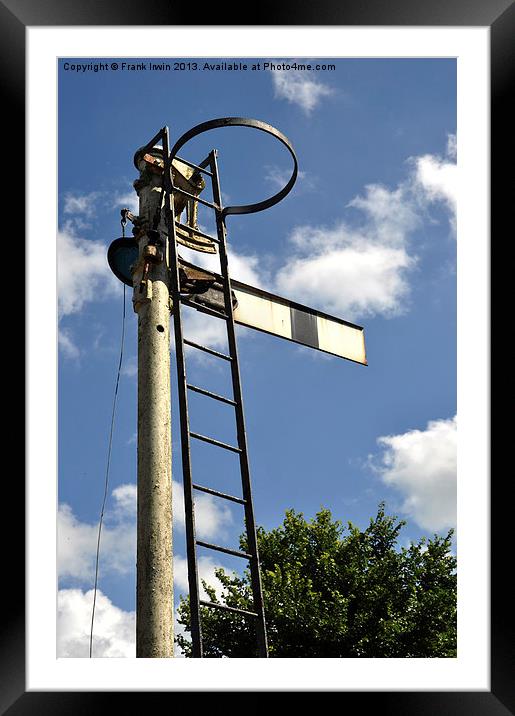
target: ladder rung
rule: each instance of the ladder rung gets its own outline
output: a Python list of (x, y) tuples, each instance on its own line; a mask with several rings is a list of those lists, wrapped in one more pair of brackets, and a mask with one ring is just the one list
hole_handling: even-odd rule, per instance
[(236, 550), (234, 550), (217, 545), (197, 540), (196, 543), (199, 546), (211, 549), (225, 553), (230, 555), (239, 557), (247, 559), (253, 559), (253, 555), (243, 552)]
[(175, 156), (174, 158), (190, 167), (198, 170), (210, 176), (213, 176), (212, 172), (204, 168), (178, 156)]
[(230, 356), (201, 345), (191, 341), (187, 339), (182, 339), (185, 344), (203, 351), (208, 353), (212, 355), (223, 359), (228, 361), (232, 361), (232, 357)]
[(221, 207), (213, 203), (203, 199), (202, 198), (173, 185), (172, 192), (176, 192), (204, 205), (212, 209), (217, 211), (221, 211)]
[(192, 232), (196, 235), (200, 236), (216, 243), (220, 242), (219, 238), (210, 235), (202, 232), (199, 230), (176, 220), (175, 225), (183, 230)]
[(225, 314), (210, 308), (201, 303), (193, 302), (189, 301), (181, 296), (181, 302), (182, 304), (195, 309), (212, 316), (226, 320), (229, 318)]
[(230, 405), (236, 406), (237, 405), (236, 401), (217, 394), (191, 384), (187, 384), (187, 388), (193, 391), (214, 399), (221, 401)]
[(194, 432), (189, 432), (190, 436), (200, 440), (229, 450), (238, 453), (242, 452), (241, 448), (235, 447), (225, 443), (218, 441), (214, 439)]
[(196, 484), (192, 484), (193, 488), (206, 493), (225, 499), (238, 503), (243, 505), (246, 504), (246, 499), (240, 498), (203, 486)]
[(219, 609), (248, 616), (256, 618), (260, 616), (257, 613), (233, 607), (226, 605), (208, 601), (199, 600), (200, 605), (207, 607)]

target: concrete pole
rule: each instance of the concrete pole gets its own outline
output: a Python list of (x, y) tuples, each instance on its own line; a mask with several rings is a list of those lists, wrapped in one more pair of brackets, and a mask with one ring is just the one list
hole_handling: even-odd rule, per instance
[(162, 174), (152, 170), (144, 160), (139, 159), (140, 178), (133, 183), (139, 198), (139, 251), (140, 261), (133, 276), (134, 290), (133, 299), (134, 309), (138, 316), (138, 408), (137, 483), (137, 588), (136, 611), (136, 658), (173, 658), (173, 583), (172, 558), (171, 434), (170, 361), (170, 310), (168, 280), (168, 259), (165, 242), (160, 250), (164, 255), (164, 261), (148, 264), (148, 271), (145, 276), (144, 250), (149, 240), (144, 228), (151, 228), (156, 211), (161, 199)]

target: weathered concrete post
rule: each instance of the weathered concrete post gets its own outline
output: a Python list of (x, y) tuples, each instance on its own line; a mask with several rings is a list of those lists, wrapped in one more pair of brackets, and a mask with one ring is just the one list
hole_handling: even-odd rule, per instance
[(173, 658), (173, 579), (172, 554), (171, 440), (170, 355), (170, 313), (168, 279), (168, 260), (166, 242), (159, 243), (162, 232), (153, 235), (149, 245), (149, 232), (161, 200), (162, 174), (141, 156), (137, 162), (141, 177), (133, 183), (139, 198), (139, 220), (136, 225), (139, 244), (139, 262), (133, 274), (133, 304), (138, 317), (138, 352), (137, 543), (136, 653), (137, 658)]

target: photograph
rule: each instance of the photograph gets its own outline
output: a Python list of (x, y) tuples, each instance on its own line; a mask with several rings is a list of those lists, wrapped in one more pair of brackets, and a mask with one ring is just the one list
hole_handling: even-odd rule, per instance
[[(58, 236), (59, 378), (58, 657), (422, 657), (455, 658), (457, 649), (456, 414), (456, 59), (380, 58), (83, 58), (60, 58), (58, 69)], [(167, 148), (187, 137), (167, 168), (160, 129), (167, 126)], [(181, 310), (174, 310), (174, 275), (179, 270)], [(259, 204), (287, 188), (287, 194), (271, 206)], [(175, 235), (166, 214), (173, 196)], [(167, 189), (166, 170), (177, 190)]]

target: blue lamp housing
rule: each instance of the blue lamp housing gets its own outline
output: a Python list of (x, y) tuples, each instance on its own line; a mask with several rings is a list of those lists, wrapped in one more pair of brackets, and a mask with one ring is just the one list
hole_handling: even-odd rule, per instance
[(133, 238), (118, 238), (113, 241), (109, 247), (107, 254), (108, 263), (111, 269), (117, 278), (129, 287), (133, 287), (133, 282), (131, 270), (132, 266), (138, 261), (139, 253), (138, 242)]

